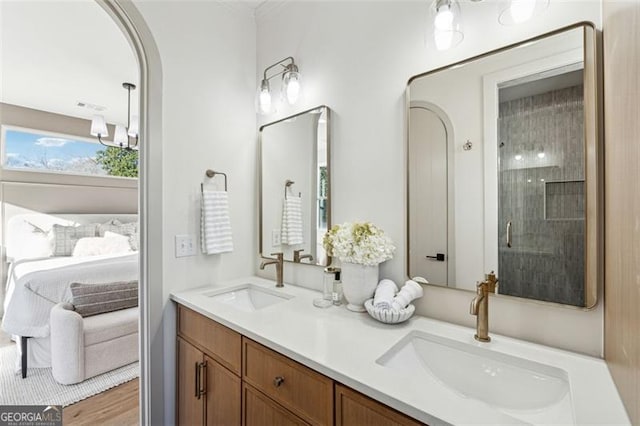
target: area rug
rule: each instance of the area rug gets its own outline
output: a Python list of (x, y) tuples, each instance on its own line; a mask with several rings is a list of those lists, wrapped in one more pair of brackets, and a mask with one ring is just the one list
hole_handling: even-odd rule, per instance
[(35, 368), (29, 369), (26, 379), (22, 379), (20, 374), (15, 372), (16, 345), (11, 345), (0, 348), (0, 405), (59, 405), (66, 406), (82, 400), (134, 379), (139, 376), (139, 364), (136, 362), (120, 368), (95, 377), (75, 385), (62, 385), (55, 382), (50, 368)]

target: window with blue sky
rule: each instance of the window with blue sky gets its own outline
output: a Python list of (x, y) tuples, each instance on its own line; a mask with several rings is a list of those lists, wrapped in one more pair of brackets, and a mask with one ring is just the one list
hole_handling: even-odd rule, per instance
[[(122, 176), (111, 169), (104, 160), (107, 149), (120, 151), (120, 148), (108, 148), (96, 142), (75, 138), (71, 136), (54, 135), (34, 130), (11, 128), (3, 128), (3, 149), (2, 164), (4, 169), (25, 170), (73, 174), (107, 176)], [(137, 168), (137, 150), (128, 154), (134, 156), (134, 167)]]

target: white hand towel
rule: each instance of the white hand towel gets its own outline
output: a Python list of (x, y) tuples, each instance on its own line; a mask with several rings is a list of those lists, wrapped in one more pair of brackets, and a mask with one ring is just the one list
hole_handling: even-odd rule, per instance
[(229, 212), (228, 195), (226, 191), (219, 191), (203, 190), (201, 204), (201, 247), (203, 254), (216, 254), (233, 251), (232, 233)]
[(387, 279), (382, 279), (379, 283), (375, 291), (373, 304), (375, 308), (382, 309), (390, 309), (393, 300), (398, 290), (398, 288), (394, 281)]
[(408, 280), (393, 300), (391, 308), (398, 311), (406, 307), (415, 299), (422, 297), (423, 293), (422, 287), (416, 282), (412, 280)]
[(304, 243), (303, 235), (302, 212), (302, 201), (300, 197), (289, 195), (284, 200), (283, 207), (283, 211), (281, 231), (281, 243), (291, 245), (300, 244)]

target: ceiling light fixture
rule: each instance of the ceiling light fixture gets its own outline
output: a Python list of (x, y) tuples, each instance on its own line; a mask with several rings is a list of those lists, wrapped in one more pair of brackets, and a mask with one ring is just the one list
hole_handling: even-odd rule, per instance
[[(282, 96), (289, 105), (294, 105), (298, 100), (301, 93), (301, 76), (293, 57), (287, 57), (266, 68), (263, 74), (263, 78), (259, 87), (257, 97), (257, 109), (260, 114), (270, 114), (273, 110), (273, 102), (269, 80), (277, 76), (282, 75)], [(282, 70), (268, 77), (267, 72), (278, 65), (283, 66)]]
[(432, 7), (433, 21), (433, 38), (436, 49), (440, 51), (446, 50), (457, 45), (463, 40), (464, 36), (462, 30), (460, 21), (461, 15), (459, 4), (454, 0), (435, 0)]
[(139, 119), (137, 115), (131, 115), (131, 91), (137, 89), (133, 83), (123, 82), (122, 87), (127, 90), (127, 127), (118, 123), (115, 127), (114, 139), (112, 143), (108, 143), (102, 139), (108, 136), (108, 128), (104, 116), (100, 115), (94, 115), (91, 124), (90, 134), (98, 139), (101, 144), (108, 147), (117, 147), (128, 150), (137, 149), (138, 145), (139, 131)]

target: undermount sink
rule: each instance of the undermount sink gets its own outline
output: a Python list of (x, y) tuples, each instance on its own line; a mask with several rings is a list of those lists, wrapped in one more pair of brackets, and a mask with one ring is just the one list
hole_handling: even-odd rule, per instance
[(567, 372), (558, 368), (481, 347), (474, 343), (467, 343), (422, 332), (413, 331), (402, 339), (376, 361), (380, 365), (413, 375), (422, 374), (424, 379), (428, 381), (429, 376), (459, 395), (486, 403), (497, 410), (524, 421), (533, 421), (538, 411), (553, 411), (559, 423), (573, 423), (569, 382)]
[(203, 294), (211, 299), (234, 307), (247, 312), (252, 312), (290, 299), (294, 297), (280, 292), (264, 288), (251, 284), (243, 284), (229, 289), (209, 291)]

